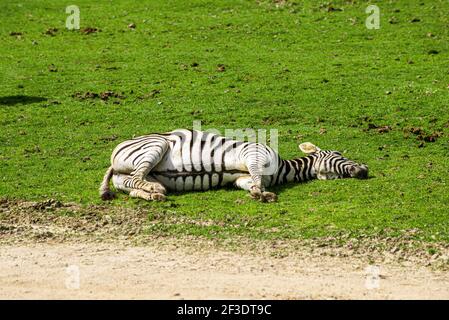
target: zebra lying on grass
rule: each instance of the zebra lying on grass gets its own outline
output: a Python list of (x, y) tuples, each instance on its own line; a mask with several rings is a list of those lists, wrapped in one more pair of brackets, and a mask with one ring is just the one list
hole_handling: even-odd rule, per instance
[(284, 160), (271, 148), (260, 143), (236, 141), (213, 133), (191, 130), (181, 129), (166, 133), (158, 133), (142, 136), (120, 143), (112, 153), (111, 164), (105, 175), (100, 188), (101, 199), (106, 200), (114, 199), (114, 193), (110, 191), (109, 183), (112, 178), (115, 189), (129, 193), (130, 197), (161, 201), (165, 199), (166, 189), (176, 191), (208, 190), (232, 183), (237, 187), (249, 191), (252, 198), (265, 202), (276, 201), (277, 197), (273, 192), (264, 191), (266, 187), (293, 181), (300, 182), (317, 178), (321, 180), (343, 178), (368, 178), (368, 167), (345, 158), (337, 151), (322, 150), (309, 142), (303, 143), (298, 147), (308, 156), (290, 160)]

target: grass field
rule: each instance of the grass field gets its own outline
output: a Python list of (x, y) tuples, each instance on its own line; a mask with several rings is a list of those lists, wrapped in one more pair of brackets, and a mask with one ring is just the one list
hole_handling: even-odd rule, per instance
[(343, 151), (347, 157), (370, 165), (371, 180), (318, 181), (275, 188), (280, 198), (276, 204), (253, 202), (244, 191), (234, 189), (171, 195), (166, 203), (148, 203), (122, 195), (107, 206), (146, 207), (149, 213), (148, 232), (179, 235), (189, 234), (223, 238), (241, 236), (257, 239), (281, 239), (338, 236), (363, 237), (368, 236), (399, 237), (405, 234), (424, 241), (449, 242), (448, 158), (449, 154), (449, 1), (375, 1), (380, 9), (380, 30), (368, 30), (365, 25), (367, 2), (361, 1), (187, 1), (73, 1), (80, 8), (81, 30), (72, 31), (65, 29), (65, 1), (24, 0), (0, 2), (0, 158), (2, 169), (0, 176), (0, 197), (39, 201), (50, 198), (84, 204), (100, 204), (97, 189), (109, 162), (110, 154), (116, 144), (135, 135), (192, 127), (193, 120), (201, 120), (204, 128), (255, 128), (279, 130), (279, 152), (285, 159), (302, 156), (297, 145), (308, 140), (322, 148)]

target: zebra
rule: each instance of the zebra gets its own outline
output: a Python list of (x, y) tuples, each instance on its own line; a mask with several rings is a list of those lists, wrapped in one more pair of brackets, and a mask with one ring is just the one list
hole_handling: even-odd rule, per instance
[(249, 191), (251, 198), (265, 202), (273, 202), (277, 200), (277, 195), (264, 189), (272, 186), (292, 182), (303, 182), (314, 179), (323, 180), (345, 178), (355, 178), (364, 179), (368, 177), (368, 165), (360, 164), (346, 158), (338, 151), (322, 150), (310, 142), (300, 143), (299, 148), (306, 156), (284, 161), (274, 149), (263, 144), (233, 140), (215, 133), (194, 130), (178, 129), (167, 133), (155, 133), (137, 137), (118, 144), (112, 153), (110, 166), (107, 170), (99, 190), (102, 200), (111, 200), (116, 196), (109, 188), (111, 178), (115, 188), (126, 193), (131, 197), (148, 200), (163, 201), (168, 190), (178, 192), (208, 190), (231, 184), (238, 188)]

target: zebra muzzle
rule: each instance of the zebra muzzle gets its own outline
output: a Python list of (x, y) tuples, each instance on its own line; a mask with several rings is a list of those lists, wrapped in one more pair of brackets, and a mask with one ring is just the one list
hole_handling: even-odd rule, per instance
[(350, 173), (352, 178), (363, 179), (367, 179), (368, 177), (368, 166), (363, 164), (361, 165), (355, 165), (351, 167)]

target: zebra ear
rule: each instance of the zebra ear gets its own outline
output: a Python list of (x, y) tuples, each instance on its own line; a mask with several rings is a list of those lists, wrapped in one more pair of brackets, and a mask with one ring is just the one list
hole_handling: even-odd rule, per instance
[(305, 153), (308, 154), (314, 153), (319, 151), (322, 150), (313, 144), (309, 142), (306, 142), (301, 144), (300, 143), (299, 148), (300, 150)]

